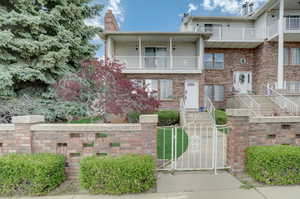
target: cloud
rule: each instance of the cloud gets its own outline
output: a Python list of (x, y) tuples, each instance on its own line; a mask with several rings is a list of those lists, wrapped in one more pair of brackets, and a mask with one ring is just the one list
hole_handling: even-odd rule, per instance
[[(107, 11), (108, 10), (112, 10), (112, 11), (116, 18), (119, 24), (120, 27), (122, 23), (123, 23), (125, 19), (124, 15), (124, 11), (122, 5), (122, 1), (120, 0), (109, 0), (104, 4), (104, 8), (102, 12), (103, 14), (94, 18), (86, 19), (85, 22), (86, 25), (91, 26), (104, 28), (104, 16)], [(100, 3), (101, 5), (101, 2)]]
[[(213, 11), (211, 10), (220, 9), (222, 13), (236, 14), (240, 14), (241, 8), (241, 6), (244, 1), (245, 0), (204, 0), (202, 4), (203, 8), (206, 10)], [(263, 4), (267, 0), (248, 0), (254, 3), (254, 8), (256, 9)]]
[(107, 8), (108, 9), (112, 10), (112, 11), (116, 17), (119, 23), (123, 23), (125, 19), (124, 16), (124, 11), (122, 7), (121, 0), (109, 0)]
[(188, 9), (187, 13), (192, 13), (190, 12), (198, 10), (198, 6), (194, 5), (196, 4), (190, 3), (188, 5)]

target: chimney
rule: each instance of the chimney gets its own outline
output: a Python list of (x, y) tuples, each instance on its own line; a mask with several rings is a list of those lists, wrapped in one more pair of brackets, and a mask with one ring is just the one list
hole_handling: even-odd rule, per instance
[(108, 32), (119, 31), (119, 27), (115, 17), (112, 12), (112, 10), (108, 10), (106, 14), (105, 15), (104, 19), (105, 27), (105, 31)]

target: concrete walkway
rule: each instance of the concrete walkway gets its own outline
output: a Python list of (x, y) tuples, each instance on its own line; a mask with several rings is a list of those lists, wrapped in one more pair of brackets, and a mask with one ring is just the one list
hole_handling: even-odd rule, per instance
[(20, 199), (30, 199), (34, 198), (39, 199), (300, 199), (300, 186), (274, 187), (265, 187), (253, 189), (241, 189), (241, 184), (238, 180), (226, 172), (220, 173), (217, 175), (199, 172), (188, 173), (176, 173), (173, 175), (160, 173), (157, 185), (157, 193), (115, 196), (97, 195), (85, 195), (81, 194), (56, 196), (34, 197), (23, 197)]

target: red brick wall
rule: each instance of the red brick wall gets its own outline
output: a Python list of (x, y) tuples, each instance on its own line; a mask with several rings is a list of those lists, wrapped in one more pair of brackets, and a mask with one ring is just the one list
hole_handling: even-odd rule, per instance
[[(230, 116), (229, 119), (230, 132), (227, 137), (228, 141), (228, 145), (227, 152), (228, 156), (227, 159), (228, 163), (231, 167), (231, 172), (240, 172), (244, 171), (245, 167), (245, 149), (250, 146), (267, 145), (279, 145), (284, 144), (300, 146), (300, 123), (272, 122), (273, 123), (267, 122), (263, 123), (249, 122), (249, 116)], [(287, 129), (283, 128), (282, 125), (290, 125)]]
[[(139, 124), (58, 124), (15, 124), (15, 130), (3, 130), (0, 124), (0, 155), (11, 153), (41, 153), (45, 152), (50, 153), (56, 153), (65, 155), (67, 162), (66, 172), (68, 176), (72, 178), (78, 175), (79, 161), (86, 156), (105, 154), (111, 156), (118, 156), (118, 155), (131, 153), (138, 154), (148, 154), (156, 158), (156, 123), (149, 121), (151, 122), (142, 122)], [(112, 143), (116, 143), (121, 144), (118, 146), (112, 146)], [(106, 137), (101, 136), (106, 135)]]

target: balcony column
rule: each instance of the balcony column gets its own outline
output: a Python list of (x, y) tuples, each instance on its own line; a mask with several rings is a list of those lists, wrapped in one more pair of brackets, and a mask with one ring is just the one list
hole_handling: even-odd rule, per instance
[(112, 59), (112, 40), (109, 36), (106, 41), (106, 58)]
[(170, 55), (170, 67), (172, 70), (173, 66), (173, 38), (170, 38), (170, 42), (169, 42), (170, 44), (169, 49), (170, 47), (169, 53), (170, 51), (169, 57)]
[(143, 61), (142, 54), (142, 38), (140, 37), (138, 37), (138, 46), (139, 60), (139, 68), (142, 69), (143, 68), (142, 59)]
[(279, 30), (278, 28), (279, 33), (278, 46), (278, 62), (277, 77), (277, 81), (278, 89), (283, 89), (284, 85), (284, 0), (280, 0), (279, 19)]
[(204, 56), (204, 46), (205, 48), (204, 44), (205, 46), (204, 41), (202, 36), (198, 39), (197, 44), (197, 50), (199, 54), (197, 54), (198, 58), (197, 59), (197, 68), (201, 70), (201, 71), (203, 70)]

